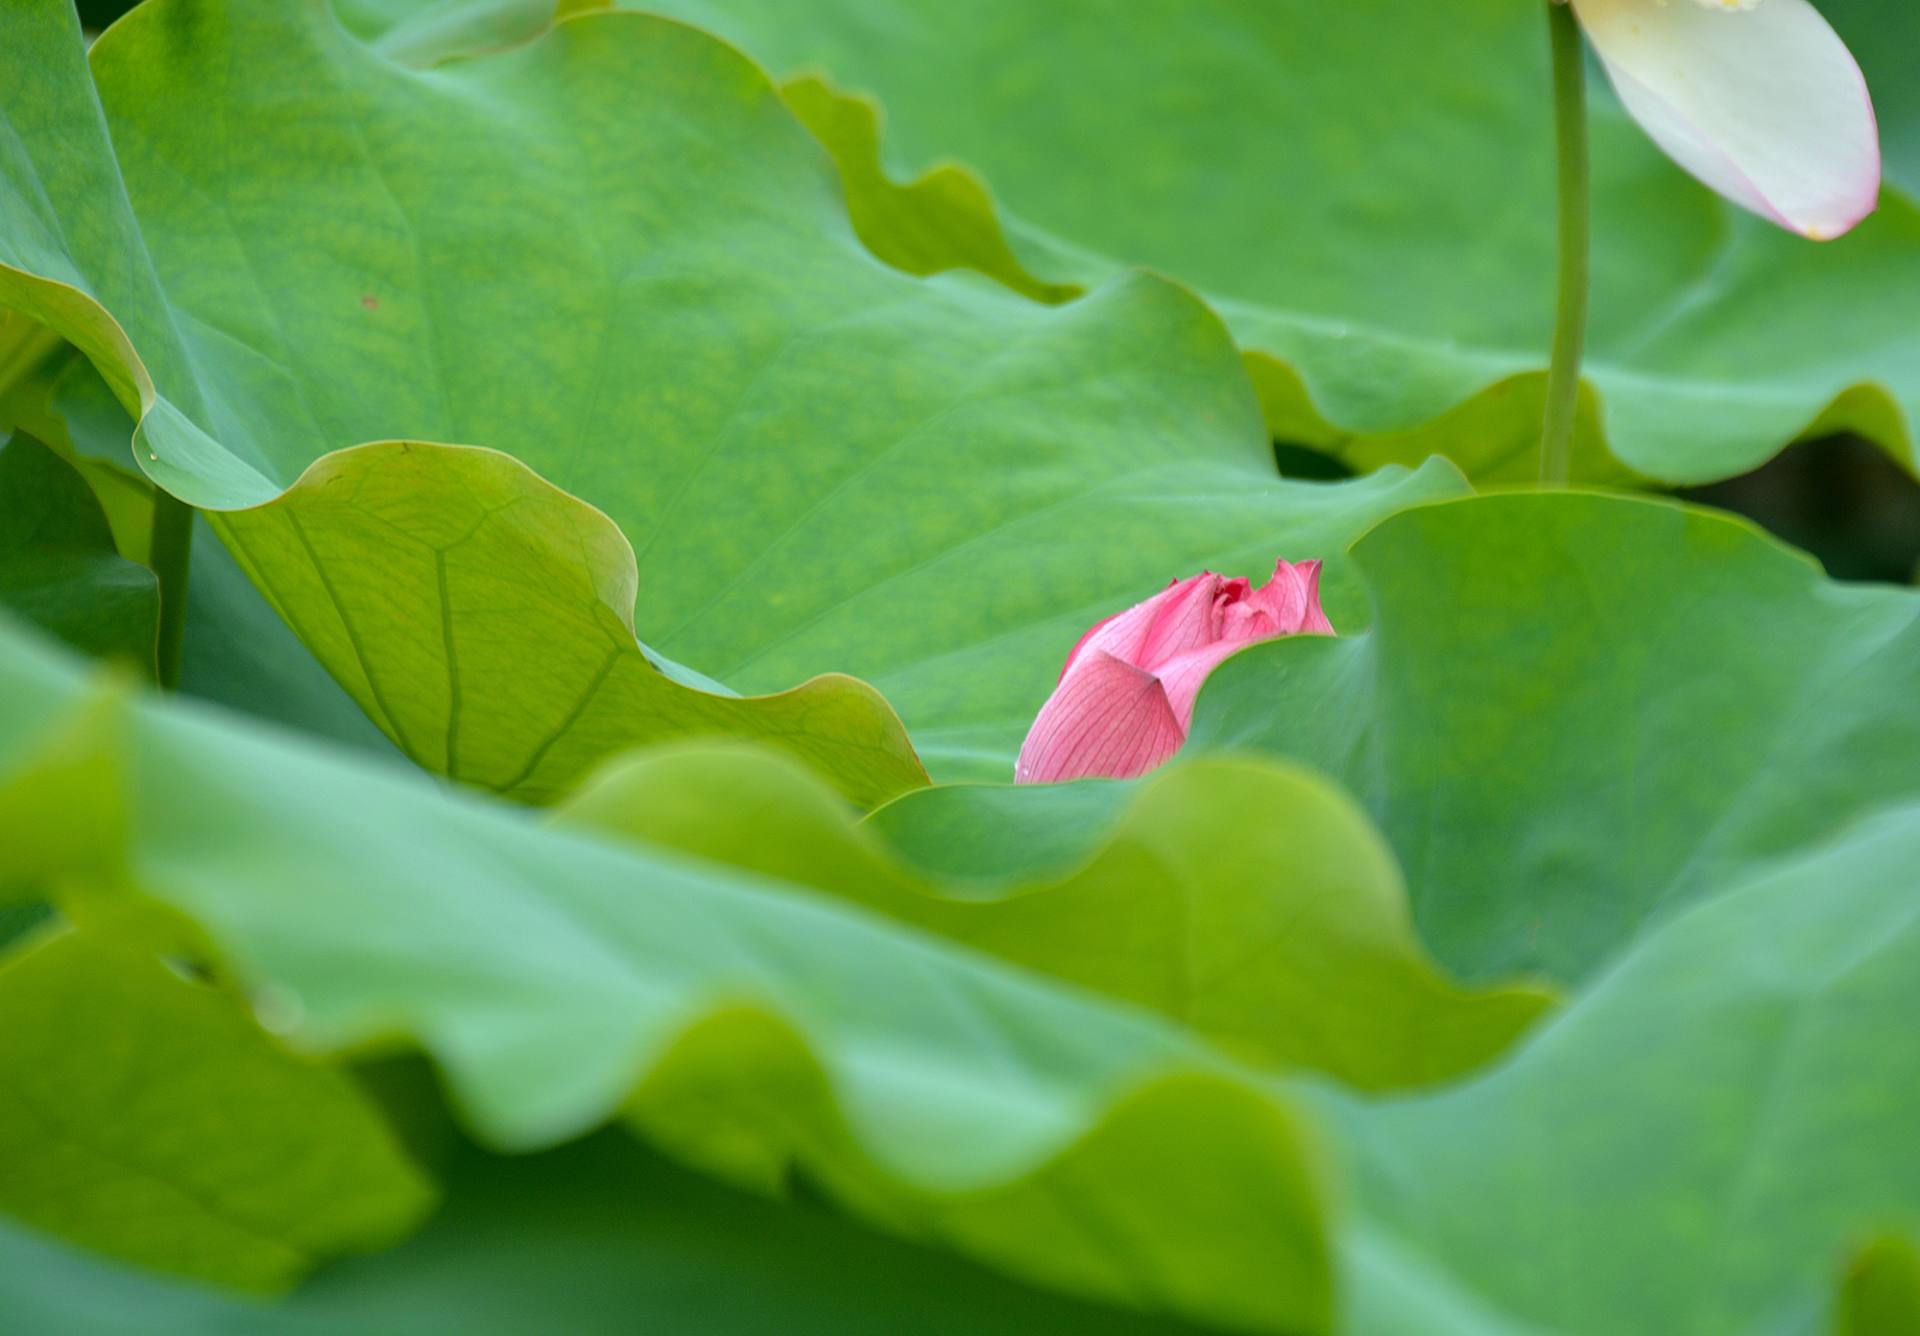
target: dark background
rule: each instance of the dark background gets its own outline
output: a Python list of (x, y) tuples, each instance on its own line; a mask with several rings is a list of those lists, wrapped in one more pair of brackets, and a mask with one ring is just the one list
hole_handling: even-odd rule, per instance
[(1715, 485), (1679, 492), (1683, 499), (1744, 513), (1781, 538), (1815, 555), (1836, 579), (1920, 583), (1920, 487), (1873, 445), (1853, 436), (1838, 436), (1791, 447), (1759, 470)]

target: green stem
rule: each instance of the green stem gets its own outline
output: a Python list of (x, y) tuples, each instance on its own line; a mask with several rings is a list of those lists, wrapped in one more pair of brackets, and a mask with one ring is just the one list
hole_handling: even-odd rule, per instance
[(1548, 0), (1557, 158), (1558, 264), (1556, 317), (1548, 376), (1541, 456), (1541, 480), (1548, 484), (1565, 484), (1569, 475), (1589, 298), (1590, 178), (1582, 37), (1571, 5), (1562, 0)]
[(170, 690), (178, 687), (187, 605), (190, 548), (193, 534), (194, 509), (156, 485), (148, 562), (158, 579), (160, 604), (157, 646), (157, 673), (160, 686)]

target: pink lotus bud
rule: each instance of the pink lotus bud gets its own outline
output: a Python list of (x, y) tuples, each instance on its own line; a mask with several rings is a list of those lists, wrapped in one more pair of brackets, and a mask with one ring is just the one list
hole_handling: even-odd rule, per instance
[(1132, 778), (1155, 768), (1177, 752), (1186, 739), (1198, 690), (1216, 665), (1245, 645), (1303, 632), (1334, 634), (1318, 601), (1319, 561), (1291, 564), (1281, 560), (1268, 583), (1255, 590), (1245, 578), (1227, 579), (1208, 571), (1173, 583), (1159, 594), (1092, 627), (1071, 650), (1055, 690), (1040, 711), (1021, 748), (1014, 775), (1017, 783), (1046, 783), (1086, 777)]

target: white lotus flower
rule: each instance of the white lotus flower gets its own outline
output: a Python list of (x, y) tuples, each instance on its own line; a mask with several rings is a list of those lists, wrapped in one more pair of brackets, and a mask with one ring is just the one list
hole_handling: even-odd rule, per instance
[(1820, 241), (1841, 235), (1875, 209), (1882, 167), (1876, 121), (1864, 78), (1843, 42), (1807, 0), (1571, 0), (1573, 9), (1626, 108), (1660, 147), (1692, 175), (1730, 200), (1791, 230)]

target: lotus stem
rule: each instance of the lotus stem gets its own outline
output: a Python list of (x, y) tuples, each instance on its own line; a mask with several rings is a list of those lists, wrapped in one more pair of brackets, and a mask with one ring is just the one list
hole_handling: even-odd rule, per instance
[(1579, 23), (1566, 0), (1548, 0), (1557, 167), (1558, 267), (1555, 325), (1548, 373), (1541, 451), (1541, 482), (1563, 486), (1569, 479), (1590, 288), (1590, 177), (1583, 46)]

